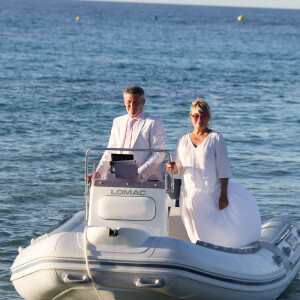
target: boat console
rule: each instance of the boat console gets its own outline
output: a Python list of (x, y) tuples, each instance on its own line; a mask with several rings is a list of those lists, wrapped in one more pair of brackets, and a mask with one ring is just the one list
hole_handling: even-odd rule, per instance
[[(106, 174), (100, 178), (93, 176), (90, 187), (90, 191), (88, 215), (88, 233), (89, 241), (97, 243), (99, 239), (108, 243), (112, 241), (112, 237), (120, 236), (122, 232), (124, 237), (135, 230), (135, 235), (138, 235), (137, 230), (142, 235), (163, 236), (168, 236), (168, 207), (169, 201), (168, 192), (174, 192), (166, 187), (173, 187), (173, 175), (165, 172), (164, 164), (154, 164), (150, 167), (153, 169), (153, 174), (146, 179), (139, 174), (139, 169), (133, 154), (111, 153), (110, 168)], [(94, 162), (93, 167), (93, 174), (94, 174), (99, 162)], [(167, 153), (171, 157), (167, 151), (160, 150)], [(143, 150), (146, 151), (154, 151), (152, 150)]]

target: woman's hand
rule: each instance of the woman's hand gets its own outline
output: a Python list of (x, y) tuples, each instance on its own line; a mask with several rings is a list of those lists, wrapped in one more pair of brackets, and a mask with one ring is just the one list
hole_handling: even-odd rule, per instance
[(178, 172), (178, 168), (175, 162), (168, 161), (168, 163), (166, 165), (166, 169), (167, 169), (174, 172), (176, 175)]
[(221, 194), (219, 200), (219, 209), (222, 210), (226, 208), (229, 204), (228, 198), (226, 194)]
[(229, 179), (227, 178), (221, 178), (221, 192), (219, 200), (219, 209), (221, 210), (226, 208), (229, 204), (228, 198), (227, 196), (227, 192)]

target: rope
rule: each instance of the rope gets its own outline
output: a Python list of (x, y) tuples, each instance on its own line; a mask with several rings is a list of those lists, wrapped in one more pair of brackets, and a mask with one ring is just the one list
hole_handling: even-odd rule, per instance
[(57, 295), (50, 300), (52, 300), (61, 299), (61, 295), (62, 296), (72, 290), (76, 290), (76, 287), (75, 287), (65, 290)]
[(99, 300), (103, 300), (103, 299), (100, 294), (100, 289), (99, 291), (95, 285), (94, 280), (93, 280), (89, 265), (88, 254), (88, 243), (87, 234), (88, 224), (85, 228), (84, 233), (84, 249), (85, 259), (87, 270), (88, 275), (91, 280), (92, 284), (97, 295)]

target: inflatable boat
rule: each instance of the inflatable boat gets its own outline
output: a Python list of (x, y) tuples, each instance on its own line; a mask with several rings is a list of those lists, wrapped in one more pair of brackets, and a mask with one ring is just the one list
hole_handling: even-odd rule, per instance
[[(121, 299), (119, 300), (150, 299), (162, 300), (169, 299), (220, 299), (225, 300), (276, 299), (287, 287), (296, 275), (300, 265), (300, 227), (295, 221), (285, 218), (275, 218), (263, 224), (261, 240), (241, 248), (228, 248), (199, 241), (195, 244), (190, 242), (184, 228), (176, 202), (179, 180), (173, 177), (173, 173), (167, 173), (161, 178), (150, 178), (143, 181), (139, 175), (137, 166), (134, 160), (112, 159), (110, 171), (105, 178), (88, 180), (89, 162), (89, 152), (103, 150), (116, 151), (121, 149), (90, 148), (86, 154), (85, 199), (85, 209), (62, 220), (40, 237), (31, 240), (30, 246), (19, 248), (19, 253), (11, 268), (11, 280), (19, 294), (26, 300), (48, 300), (53, 299), (76, 300)], [(171, 159), (170, 152), (159, 150), (168, 154)]]

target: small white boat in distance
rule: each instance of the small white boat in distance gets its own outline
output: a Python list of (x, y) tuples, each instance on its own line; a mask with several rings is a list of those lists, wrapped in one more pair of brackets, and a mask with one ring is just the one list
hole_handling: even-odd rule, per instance
[[(110, 299), (127, 300), (141, 299), (146, 300), (188, 299), (235, 300), (272, 300), (277, 298), (287, 287), (296, 275), (300, 265), (300, 227), (295, 221), (285, 218), (272, 219), (262, 226), (262, 240), (242, 248), (226, 248), (199, 241), (195, 244), (191, 243), (188, 238), (180, 216), (179, 209), (175, 204), (174, 195), (178, 195), (173, 188), (174, 179), (172, 173), (167, 173), (164, 178), (150, 178), (146, 181), (140, 179), (135, 161), (121, 160), (116, 155), (111, 163), (111, 169), (105, 179), (93, 179), (89, 187), (88, 180), (88, 159), (90, 151), (105, 150), (105, 148), (90, 148), (86, 155), (86, 200), (85, 209), (63, 220), (43, 235), (31, 241), (29, 246), (19, 248), (19, 253), (11, 268), (11, 280), (19, 294), (26, 300), (106, 300)], [(159, 150), (167, 153), (171, 159), (170, 152)], [(153, 150), (135, 150), (139, 151), (155, 151)], [(121, 149), (108, 149), (114, 151)]]

